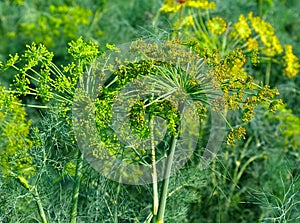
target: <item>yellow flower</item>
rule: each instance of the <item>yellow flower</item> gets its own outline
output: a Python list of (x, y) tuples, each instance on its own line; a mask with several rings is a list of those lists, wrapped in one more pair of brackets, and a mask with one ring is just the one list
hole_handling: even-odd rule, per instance
[(174, 23), (174, 28), (176, 29), (184, 27), (186, 28), (192, 26), (194, 23), (193, 17), (191, 16), (186, 16), (179, 20)]
[(246, 43), (247, 45), (248, 52), (249, 51), (257, 51), (259, 46), (258, 47), (258, 43), (256, 39), (250, 38), (249, 38)]
[(245, 19), (244, 15), (240, 15), (237, 23), (234, 24), (234, 28), (238, 34), (242, 39), (247, 39), (251, 34), (251, 29), (248, 24), (247, 22), (248, 22), (246, 18)]
[(290, 78), (294, 77), (298, 74), (300, 66), (297, 56), (296, 57), (293, 53), (293, 50), (291, 45), (285, 45), (285, 54), (283, 58), (284, 62), (285, 69), (284, 74), (286, 76)]
[(173, 6), (167, 5), (164, 4), (161, 8), (160, 11), (167, 13), (175, 13), (182, 7), (179, 5)]
[(193, 25), (194, 23), (193, 17), (191, 16), (187, 16), (183, 18), (183, 23), (182, 21), (183, 25), (183, 26), (188, 27)]
[(207, 10), (216, 10), (216, 6), (215, 2), (209, 2), (206, 0), (165, 0), (164, 3), (161, 8), (160, 11), (168, 13), (175, 13), (181, 9), (183, 7), (189, 7), (202, 9)]
[(263, 20), (259, 17), (253, 17), (253, 13), (251, 11), (248, 15), (248, 17), (254, 30), (259, 34), (261, 42), (266, 47), (261, 51), (267, 56), (274, 56), (282, 53), (283, 49), (281, 44), (278, 38), (274, 33), (274, 29), (271, 24)]
[(253, 12), (250, 12), (248, 15), (248, 17), (251, 22), (251, 24), (253, 28), (255, 31), (256, 32), (262, 36), (266, 37), (273, 36), (274, 34), (274, 29), (271, 24), (263, 20), (258, 16), (257, 17), (253, 17)]
[(280, 54), (284, 51), (283, 50), (282, 46), (277, 36), (274, 35), (272, 38), (272, 44), (273, 50), (277, 53), (275, 54)]
[(261, 36), (262, 41), (266, 48), (261, 51), (267, 56), (269, 56), (271, 57), (282, 53), (283, 51), (283, 49), (279, 40), (276, 35), (272, 36)]
[(261, 36), (260, 34), (260, 38), (264, 46), (268, 48), (271, 48), (272, 44), (272, 36), (266, 34), (262, 34)]
[(226, 25), (227, 27), (226, 22), (221, 18), (219, 17), (215, 17), (213, 18), (208, 21), (207, 22), (207, 26), (208, 30), (215, 34), (221, 34), (225, 32), (226, 30)]
[(273, 35), (274, 33), (274, 29), (271, 24), (263, 20), (259, 17), (254, 17), (250, 16), (249, 18), (251, 22), (251, 24), (253, 28), (256, 32), (260, 34), (265, 33), (267, 35)]
[(216, 10), (216, 3), (214, 2), (209, 2), (206, 0), (187, 0), (186, 2), (186, 6), (194, 8), (198, 8), (206, 10)]
[(161, 8), (160, 11), (167, 13), (175, 13), (180, 10), (180, 8), (184, 7), (183, 6), (183, 4), (178, 4), (176, 1), (172, 0), (165, 0), (164, 3)]
[(227, 137), (227, 144), (232, 145), (234, 145), (234, 143), (236, 140), (240, 140), (241, 138), (245, 139), (246, 131), (246, 129), (244, 127), (240, 126), (238, 128), (234, 129), (231, 130)]

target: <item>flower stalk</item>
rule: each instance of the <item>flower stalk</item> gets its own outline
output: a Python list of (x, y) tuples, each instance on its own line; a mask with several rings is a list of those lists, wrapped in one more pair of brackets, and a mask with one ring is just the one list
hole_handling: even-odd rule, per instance
[(73, 190), (72, 200), (71, 215), (71, 223), (76, 223), (77, 215), (78, 200), (80, 185), (81, 177), (81, 173), (83, 157), (83, 152), (82, 154), (79, 150), (78, 152), (78, 156), (76, 168), (75, 177), (75, 182)]
[(166, 168), (165, 173), (165, 179), (162, 186), (162, 192), (160, 200), (158, 215), (156, 222), (157, 223), (163, 223), (164, 221), (164, 217), (167, 199), (168, 195), (168, 191), (170, 175), (173, 161), (174, 157), (175, 150), (177, 141), (177, 138), (178, 134), (177, 134), (173, 136), (172, 135), (171, 148), (170, 154), (168, 159)]
[(156, 163), (155, 147), (154, 138), (154, 120), (152, 117), (150, 120), (150, 125), (151, 143), (152, 161), (152, 171), (153, 189), (153, 216), (156, 216), (158, 212), (159, 203), (158, 192), (157, 176)]

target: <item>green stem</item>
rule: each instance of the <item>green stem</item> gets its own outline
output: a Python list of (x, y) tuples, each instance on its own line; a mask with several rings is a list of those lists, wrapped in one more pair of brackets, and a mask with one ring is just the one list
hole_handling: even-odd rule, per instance
[(257, 0), (257, 7), (259, 15), (260, 17), (264, 16), (262, 15), (263, 13), (263, 0)]
[(13, 104), (14, 104), (26, 107), (34, 108), (38, 108), (45, 109), (49, 108), (49, 106), (45, 106), (30, 104), (25, 104), (13, 102)]
[(180, 34), (180, 32), (182, 28), (181, 25), (182, 27), (182, 19), (183, 11), (183, 7), (181, 7), (180, 10), (179, 24), (178, 25), (177, 36), (178, 40), (180, 37), (181, 32)]
[(162, 11), (158, 10), (157, 11), (155, 15), (152, 20), (152, 26), (153, 28), (157, 28), (157, 26), (161, 12)]
[[(236, 166), (233, 179), (233, 182), (230, 188), (229, 196), (225, 206), (225, 212), (224, 210), (225, 215), (227, 215), (229, 207), (231, 203), (232, 197), (233, 197), (236, 186), (237, 186), (240, 179), (246, 169), (251, 163), (257, 159), (262, 158), (265, 156), (264, 153), (262, 153), (255, 156), (250, 157), (242, 166), (241, 169), (239, 165)], [(243, 156), (239, 159), (242, 160)], [(250, 141), (247, 142), (247, 143), (248, 144)], [(245, 148), (247, 148), (246, 146)]]
[(37, 205), (39, 215), (40, 215), (42, 222), (43, 223), (47, 223), (47, 220), (46, 215), (44, 211), (42, 203), (40, 199), (40, 197), (38, 193), (37, 188), (36, 186), (32, 187), (28, 184), (27, 180), (22, 178), (22, 177), (16, 175), (15, 173), (11, 172), (12, 176), (16, 178), (14, 179), (17, 179), (18, 183), (22, 184), (20, 185), (22, 186), (32, 194), (34, 198)]
[(153, 192), (153, 216), (154, 222), (157, 215), (159, 205), (158, 190), (157, 178), (156, 161), (155, 147), (154, 138), (154, 119), (152, 118), (150, 118), (150, 125), (151, 143), (152, 161), (152, 174)]
[[(209, 48), (216, 48), (216, 46), (213, 42), (212, 38), (213, 38), (211, 34), (207, 28), (207, 27), (203, 19), (203, 16), (201, 12), (199, 10), (197, 15), (200, 15), (197, 17), (195, 17), (193, 27), (194, 30), (196, 35), (200, 41), (201, 41)], [(209, 19), (209, 15), (207, 15), (207, 20)]]
[[(171, 138), (170, 153), (167, 159), (166, 169), (165, 169), (163, 185), (162, 186), (162, 191), (160, 200), (159, 205), (158, 216), (155, 222), (156, 223), (163, 223), (164, 221), (164, 217), (166, 205), (168, 194), (168, 190), (170, 177), (172, 165), (173, 163), (174, 157), (177, 141), (179, 134), (179, 130), (180, 122), (179, 124), (176, 128), (175, 132), (172, 136)], [(179, 114), (182, 114), (184, 106), (184, 101), (182, 101), (178, 104), (178, 108)]]
[(219, 113), (225, 122), (226, 124), (230, 129), (231, 130), (233, 130), (233, 127), (232, 126), (228, 121), (227, 119), (221, 112)]
[(267, 63), (267, 67), (265, 80), (265, 84), (268, 85), (269, 85), (270, 81), (271, 66), (271, 61), (270, 59)]
[(82, 165), (83, 155), (79, 150), (78, 152), (77, 162), (76, 169), (75, 178), (75, 182), (73, 190), (72, 200), (71, 217), (71, 223), (76, 223), (77, 216), (77, 212), (78, 200), (80, 186), (81, 174)]
[[(114, 223), (118, 223), (118, 199), (120, 193), (121, 185), (122, 184), (118, 183), (117, 191), (116, 196), (115, 202), (117, 205), (115, 205), (114, 216)], [(121, 181), (121, 175), (119, 178), (119, 182), (122, 182)]]
[(163, 187), (161, 197), (159, 206), (158, 217), (156, 221), (156, 223), (163, 223), (164, 221), (164, 216), (166, 204), (168, 190), (170, 174), (171, 173), (171, 169), (174, 157), (175, 150), (177, 141), (178, 133), (172, 136), (171, 147), (170, 155), (169, 155), (166, 168), (165, 175), (165, 179), (163, 183)]
[(37, 190), (36, 188), (36, 186), (32, 192), (36, 200), (37, 205), (39, 214), (42, 220), (42, 223), (47, 223), (47, 219), (43, 208), (42, 203), (41, 201)]

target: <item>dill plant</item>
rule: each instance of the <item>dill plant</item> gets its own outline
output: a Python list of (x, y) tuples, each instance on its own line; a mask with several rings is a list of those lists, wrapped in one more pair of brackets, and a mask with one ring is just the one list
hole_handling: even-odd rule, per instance
[[(233, 143), (234, 139), (242, 138), (247, 139), (247, 143), (238, 143), (238, 146), (229, 147), (225, 149), (224, 157), (217, 159), (213, 170), (215, 173), (211, 183), (214, 190), (209, 190), (208, 199), (209, 203), (212, 202), (212, 212), (203, 210), (202, 213), (208, 213), (202, 217), (203, 221), (212, 222), (219, 222), (236, 220), (237, 216), (233, 217), (230, 213), (239, 213), (242, 218), (244, 215), (239, 207), (241, 196), (245, 187), (243, 177), (256, 162), (268, 159), (270, 155), (264, 151), (256, 150), (253, 138), (251, 138), (251, 133), (246, 135), (245, 128), (250, 129), (243, 124), (240, 127), (238, 123), (250, 123), (251, 127), (255, 113), (262, 109), (257, 103), (261, 101), (267, 102), (270, 111), (278, 109), (282, 101), (273, 101), (272, 98), (280, 93), (275, 89), (271, 90), (269, 89), (271, 71), (277, 64), (281, 64), (286, 70), (280, 74), (291, 77), (299, 72), (299, 63), (297, 58), (292, 62), (295, 56), (292, 52), (291, 46), (283, 46), (275, 34), (274, 29), (271, 24), (250, 12), (248, 16), (240, 15), (237, 22), (234, 23), (228, 22), (218, 15), (218, 11), (215, 13), (211, 12), (217, 8), (214, 2), (203, 1), (199, 1), (198, 4), (188, 0), (186, 1), (164, 1), (161, 11), (169, 14), (174, 24), (173, 34), (175, 38), (178, 38), (191, 45), (207, 60), (207, 64), (213, 67), (216, 75), (221, 84), (226, 102), (226, 108), (228, 108), (228, 114), (227, 118), (231, 121), (229, 125), (231, 131), (227, 138), (228, 143)], [(257, 81), (253, 79), (255, 69), (262, 71), (266, 73), (262, 80), (265, 86), (259, 86)], [(221, 203), (226, 207), (224, 212), (220, 207), (214, 207), (213, 201)], [(241, 180), (244, 187), (235, 193), (236, 189), (239, 185)], [(217, 217), (212, 217), (209, 213), (214, 213), (218, 211)], [(231, 188), (226, 186), (228, 181), (233, 182)], [(242, 93), (244, 90), (248, 94), (250, 89), (250, 97), (246, 98), (246, 94)], [(249, 145), (254, 151), (247, 151)], [(238, 81), (242, 81), (243, 86), (239, 86)], [(237, 148), (242, 147), (246, 149), (240, 149), (242, 153)], [(241, 110), (238, 114), (234, 111)], [(294, 130), (293, 137), (297, 134)], [(234, 122), (236, 127), (232, 128)], [(228, 211), (230, 205), (232, 210)], [(289, 57), (289, 62), (285, 59)], [(213, 199), (216, 194), (216, 200)], [(284, 48), (287, 50), (283, 53)], [(256, 216), (252, 216), (254, 220)]]
[[(78, 62), (77, 65), (73, 63), (63, 68), (65, 72), (69, 72), (68, 77), (52, 62), (53, 54), (46, 49), (45, 46), (36, 44), (28, 45), (23, 55), (14, 54), (4, 65), (3, 68), (4, 71), (11, 68), (17, 72), (14, 78), (14, 83), (10, 90), (3, 91), (3, 94), (18, 96), (34, 96), (36, 100), (44, 101), (45, 105), (33, 104), (26, 104), (26, 106), (40, 108), (50, 109), (54, 107), (58, 116), (58, 122), (55, 126), (55, 128), (59, 128), (59, 123), (64, 123), (66, 129), (70, 128), (71, 123), (70, 112), (70, 107), (72, 100), (73, 89), (76, 87), (78, 77), (83, 73), (89, 61), (98, 56), (100, 52), (95, 46), (94, 44), (85, 42), (81, 39), (78, 39), (76, 45), (74, 41), (70, 43), (70, 52)], [(76, 220), (77, 214), (78, 190), (79, 190), (80, 178), (79, 172), (82, 164), (81, 153), (77, 151), (75, 146), (70, 143), (70, 147), (66, 144), (63, 145), (64, 150), (70, 148), (73, 152), (73, 156), (77, 154), (77, 171), (74, 175), (76, 182), (73, 189), (73, 200), (71, 210), (71, 217), (72, 221)], [(25, 187), (29, 190), (33, 189), (33, 193), (37, 196), (36, 185), (29, 185), (28, 181), (20, 176), (19, 178)], [(43, 210), (42, 202), (38, 198), (38, 208), (43, 222), (47, 222), (47, 217)], [(68, 133), (65, 137), (68, 138), (69, 142), (75, 142), (73, 135)], [(61, 128), (60, 131), (56, 130), (59, 135), (64, 134)], [(82, 54), (82, 49), (85, 49), (86, 54)], [(36, 175), (36, 183), (40, 176)], [(51, 79), (53, 74), (56, 79)], [(22, 67), (18, 66), (22, 63)], [(13, 101), (10, 102), (13, 106)], [(55, 100), (55, 105), (52, 104)], [(19, 101), (19, 106), (22, 105)], [(25, 116), (24, 115), (19, 117), (21, 118)], [(45, 170), (41, 169), (42, 173)]]
[[(88, 68), (101, 53), (96, 45), (91, 42), (85, 42), (81, 38), (70, 43), (69, 53), (73, 56), (75, 62), (62, 67), (62, 71), (52, 62), (53, 54), (48, 51), (43, 45), (32, 44), (27, 46), (27, 50), (21, 55), (13, 55), (4, 65), (4, 69), (12, 68), (17, 71), (14, 82), (10, 92), (19, 95), (31, 95), (47, 103), (41, 107), (51, 109), (53, 106), (58, 113), (59, 123), (64, 122), (68, 130), (72, 125), (70, 111), (73, 101), (76, 86), (79, 79)], [(122, 67), (116, 74), (117, 80), (113, 85), (109, 83), (112, 87), (106, 89), (99, 85), (96, 89), (105, 94), (104, 100), (100, 97), (98, 102), (98, 109), (101, 109), (97, 116), (96, 121), (101, 128), (108, 128), (100, 126), (109, 122), (111, 116), (109, 107), (115, 99), (115, 96), (124, 84), (133, 80), (139, 75), (148, 75), (152, 72), (157, 73), (171, 81), (168, 83), (158, 82), (167, 89), (171, 89), (178, 84), (186, 90), (194, 101), (198, 101), (198, 115), (200, 119), (204, 119), (206, 111), (204, 108), (207, 99), (202, 96), (203, 92), (203, 86), (190, 76), (183, 71), (177, 70), (162, 64), (155, 65), (152, 60), (141, 63), (136, 63), (126, 67)], [(176, 140), (178, 133), (177, 127), (179, 123), (177, 111), (172, 106), (166, 110), (160, 110), (161, 104), (151, 102), (152, 106), (147, 110), (143, 111), (137, 103), (131, 112), (133, 128), (142, 136), (151, 133), (151, 128), (147, 130), (147, 123), (143, 117), (148, 113), (151, 114), (162, 113), (162, 116), (170, 120), (168, 123), (168, 129), (171, 135), (171, 142), (164, 153), (174, 152), (176, 145)], [(238, 51), (228, 55), (228, 58), (223, 59), (210, 52), (206, 52), (204, 58), (215, 71), (215, 81), (222, 83), (223, 80), (226, 80), (223, 86), (223, 92), (230, 91), (234, 92), (236, 85), (234, 85), (235, 79), (227, 82), (226, 70), (221, 69), (220, 63), (224, 61), (229, 61), (225, 68), (230, 70), (237, 69), (236, 74), (243, 74), (247, 82), (240, 81), (238, 89), (240, 95), (246, 89), (251, 90), (245, 83), (251, 84), (242, 68), (244, 64), (242, 55)], [(75, 222), (78, 216), (78, 208), (80, 185), (82, 181), (83, 155), (73, 143), (75, 143), (75, 137), (71, 131), (64, 136), (72, 143), (68, 146), (62, 144), (63, 148), (68, 148), (72, 150), (71, 156), (74, 160), (65, 164), (72, 167), (67, 170), (74, 177), (73, 196), (70, 206), (70, 221)], [(163, 222), (167, 205), (166, 204), (169, 192), (170, 180), (168, 176), (161, 185), (160, 193), (162, 193), (159, 203), (155, 202), (153, 205), (158, 205), (150, 216), (157, 222)], [(258, 100), (253, 101), (254, 106), (260, 102), (265, 102), (269, 107), (272, 103), (273, 98), (276, 93), (268, 88), (261, 88), (260, 91), (253, 90)], [(116, 145), (109, 134), (105, 145), (111, 145), (111, 152), (113, 152), (113, 156), (118, 156), (136, 160), (135, 155), (129, 150), (117, 150)], [(231, 131), (228, 137), (228, 142), (231, 143), (245, 134), (243, 128), (238, 128)], [(228, 96), (225, 93), (225, 98), (227, 99), (230, 106), (236, 106), (239, 95)], [(144, 48), (145, 52), (156, 53), (154, 44), (149, 47), (141, 42), (136, 46)], [(191, 45), (195, 52), (200, 52), (197, 45)], [(239, 67), (233, 66), (235, 60), (240, 61)], [(45, 223), (47, 216), (42, 213), (41, 217)], [(251, 110), (245, 110), (245, 114), (249, 114), (251, 119)], [(167, 164), (170, 171), (173, 160), (171, 158), (171, 162)], [(39, 202), (39, 209), (43, 211), (43, 206)], [(104, 137), (110, 131), (107, 129), (104, 133)], [(103, 118), (108, 120), (101, 123)], [(163, 97), (157, 102), (165, 100)], [(61, 129), (57, 134), (62, 134)], [(80, 139), (80, 135), (77, 135), (77, 139)], [(157, 192), (153, 196), (158, 197)], [(249, 120), (247, 115), (245, 121)], [(18, 64), (23, 64), (19, 68)], [(68, 72), (66, 76), (63, 72)], [(26, 105), (33, 106), (40, 107), (36, 105)], [(175, 50), (173, 55), (176, 56)], [(172, 41), (168, 42), (172, 45)], [(55, 160), (55, 156), (51, 159)], [(190, 187), (188, 183), (186, 187)]]
[[(27, 106), (47, 109), (42, 119), (32, 133), (36, 149), (27, 154), (27, 146), (32, 147), (29, 140), (25, 142), (29, 145), (21, 148), (28, 158), (25, 163), (33, 170), (32, 156), (38, 169), (30, 173), (32, 181), (23, 174), (23, 166), (13, 163), (6, 165), (8, 169), (16, 168), (17, 175), (12, 176), (26, 189), (33, 188), (34, 199), (38, 204), (39, 217), (34, 216), (25, 219), (40, 221), (74, 222), (78, 221), (115, 222), (119, 221), (136, 222), (181, 222), (186, 221), (199, 222), (200, 217), (203, 222), (233, 221), (232, 213), (242, 213), (238, 222), (248, 222), (242, 216), (255, 215), (244, 212), (240, 206), (242, 192), (235, 189), (243, 183), (251, 185), (244, 177), (257, 160), (266, 160), (270, 156), (263, 151), (258, 154), (250, 149), (257, 145), (258, 140), (246, 135), (246, 124), (254, 125), (253, 116), (259, 111), (275, 111), (282, 102), (276, 98), (278, 91), (267, 86), (260, 86), (244, 67), (257, 63), (263, 57), (262, 63), (267, 63), (267, 70), (264, 83), (269, 84), (270, 63), (279, 61), (276, 57), (283, 52), (283, 47), (279, 44), (274, 32), (262, 32), (271, 25), (250, 13), (248, 16), (241, 15), (236, 23), (231, 26), (223, 19), (219, 17), (209, 18), (207, 10), (216, 8), (214, 2), (202, 1), (165, 1), (162, 11), (179, 13), (179, 19), (175, 25), (174, 42), (184, 45), (203, 58), (208, 65), (214, 72), (215, 83), (221, 87), (227, 112), (226, 121), (229, 129), (228, 144), (224, 153), (213, 161), (211, 168), (200, 171), (198, 167), (200, 160), (201, 148), (200, 144), (189, 163), (176, 173), (174, 177), (169, 178), (163, 182), (154, 182), (153, 187), (141, 186), (126, 186), (100, 177), (83, 159), (83, 154), (78, 150), (72, 124), (71, 110), (78, 81), (100, 55), (105, 56), (94, 42), (86, 42), (81, 38), (70, 42), (68, 51), (73, 61), (67, 65), (59, 66), (53, 62), (54, 54), (41, 44), (28, 45), (24, 53), (11, 55), (9, 60), (3, 64), (4, 72), (14, 70), (16, 74), (10, 89), (0, 91), (6, 97), (34, 97), (36, 104), (21, 103)], [(149, 117), (159, 114), (168, 120), (168, 128), (169, 134), (165, 140), (166, 146), (155, 157), (144, 151), (139, 154), (121, 146), (119, 141), (111, 133), (107, 124), (111, 118), (111, 108), (116, 95), (124, 85), (143, 75), (158, 73), (163, 76), (173, 78), (167, 84), (169, 90), (176, 81), (193, 93), (201, 93), (201, 85), (183, 71), (150, 60), (121, 67), (114, 75), (118, 78), (105, 86), (99, 86), (100, 95), (96, 100), (96, 121), (98, 128), (106, 130), (102, 136), (106, 145), (113, 156), (133, 162), (143, 162), (143, 157), (154, 167), (156, 158), (163, 158), (177, 141), (167, 139), (177, 139), (179, 121), (177, 108), (166, 100), (148, 99), (152, 106), (148, 106), (142, 101), (135, 101), (130, 112), (131, 126), (137, 135), (144, 137), (151, 135), (155, 127)], [(203, 125), (198, 138), (208, 136), (203, 132), (210, 127), (205, 98), (200, 96), (193, 99), (198, 101), (197, 114)], [(285, 75), (294, 76), (297, 72), (298, 64), (291, 49), (288, 45), (284, 58)], [(16, 116), (25, 122), (24, 113), (17, 98), (7, 103), (22, 115)], [(198, 15), (191, 14), (183, 18), (186, 7), (198, 8)], [(27, 137), (29, 124), (25, 123), (25, 130), (20, 129), (22, 141)], [(286, 137), (294, 137), (296, 147), (298, 142), (293, 131), (285, 131)], [(221, 213), (220, 209), (214, 205), (218, 202), (225, 207), (225, 212)], [(290, 115), (292, 124), (298, 118)], [(111, 45), (106, 46), (111, 50), (119, 50)], [(156, 201), (159, 193), (163, 194), (160, 201)], [(279, 117), (275, 116), (276, 121), (286, 122)], [(237, 139), (247, 139), (244, 145)], [(144, 199), (137, 198), (146, 194), (150, 195)], [(1, 166), (6, 158), (2, 153)], [(202, 208), (202, 213), (198, 214), (199, 204)], [(100, 151), (92, 156), (101, 155), (101, 146)], [(218, 212), (217, 216), (213, 217), (212, 212)], [(281, 107), (283, 113), (290, 113)], [(70, 192), (73, 199), (68, 200)], [(167, 107), (161, 110), (163, 104)], [(282, 129), (288, 128), (282, 124)], [(37, 199), (41, 193), (42, 199)], [(15, 102), (20, 105), (14, 107)], [(251, 174), (256, 175), (254, 169)], [(262, 104), (264, 110), (260, 110)]]
[[(178, 84), (185, 89), (193, 100), (200, 102), (200, 109), (206, 102), (205, 98), (201, 98), (201, 85), (189, 75), (186, 80), (184, 74), (176, 71), (169, 67), (162, 69), (158, 67), (164, 64), (155, 64), (150, 59), (150, 64), (144, 61), (142, 63), (130, 64), (127, 66), (119, 66), (120, 73), (117, 72), (105, 85), (95, 89), (99, 90), (101, 96), (97, 99), (99, 106), (98, 126), (105, 130), (102, 136), (103, 143), (108, 149), (109, 156), (120, 156), (127, 160), (134, 159), (130, 162), (145, 162), (144, 159), (148, 160), (147, 154), (141, 150), (141, 154), (137, 154), (136, 150), (126, 152), (126, 147), (122, 149), (122, 143), (119, 142), (114, 134), (109, 133), (110, 126), (106, 126), (112, 117), (111, 113), (114, 100), (119, 100), (116, 96), (119, 92), (120, 86), (132, 81), (140, 75), (153, 75), (152, 72), (158, 71), (158, 75), (169, 78), (170, 82), (166, 81), (162, 82), (158, 81), (161, 85), (171, 89)], [(246, 60), (241, 51), (232, 52), (223, 58), (212, 51), (206, 51), (202, 54), (197, 45), (192, 43), (188, 43), (190, 47), (200, 54), (208, 63), (213, 68), (215, 80), (220, 83), (223, 90), (223, 94), (228, 109), (235, 110), (239, 108), (239, 104), (245, 104), (242, 115), (242, 121), (247, 123), (254, 117), (254, 108), (260, 104), (265, 104), (271, 111), (275, 110), (280, 101), (273, 99), (278, 92), (267, 87), (261, 87), (253, 82), (252, 78), (247, 76), (247, 73), (243, 69)], [(129, 118), (134, 117), (131, 125), (136, 125), (137, 132), (142, 137), (152, 132), (148, 128), (148, 123), (144, 116), (148, 113), (151, 118), (151, 112), (165, 112), (158, 108), (162, 106), (158, 103), (145, 101), (144, 104), (140, 101), (133, 105)], [(157, 189), (153, 187), (153, 218), (154, 222), (163, 222), (169, 184), (169, 177), (163, 181), (161, 192), (161, 201), (154, 200), (157, 195)], [(248, 165), (258, 158), (263, 158), (265, 154), (258, 154), (247, 161), (241, 168), (237, 167), (233, 183), (230, 190), (233, 196), (235, 187)], [(227, 138), (229, 144), (234, 143), (235, 140), (245, 137), (245, 129), (239, 124), (234, 130), (228, 122), (231, 131)], [(158, 48), (155, 44), (146, 45), (142, 42), (136, 46), (139, 50), (144, 47), (143, 54), (155, 54)], [(87, 154), (97, 157), (106, 156), (101, 147), (96, 147)], [(91, 124), (83, 120), (79, 122), (85, 130)], [(168, 130), (177, 137), (177, 130), (172, 125)], [(174, 144), (177, 142), (172, 140), (169, 144), (169, 153), (172, 153)], [(126, 166), (124, 170), (116, 168), (126, 180), (129, 172), (125, 174), (121, 172), (126, 170)], [(199, 118), (204, 118), (205, 110), (199, 109)], [(84, 131), (80, 137), (90, 137), (94, 134), (88, 134)], [(149, 105), (158, 107), (157, 109), (150, 107), (150, 110), (144, 109)], [(90, 91), (90, 87), (83, 85), (87, 92)], [(231, 202), (229, 199), (226, 205), (228, 209)], [(93, 79), (89, 79), (85, 80), (93, 84)], [(83, 101), (89, 101), (91, 99), (83, 97)], [(109, 163), (110, 167), (114, 169), (114, 163)], [(252, 95), (248, 92), (244, 94), (244, 91), (252, 91)], [(175, 51), (169, 55), (177, 55)], [(157, 96), (161, 101), (164, 97)], [(178, 119), (174, 121), (176, 127)], [(249, 99), (243, 97), (250, 95)], [(98, 141), (94, 138), (91, 142)], [(168, 111), (174, 111), (170, 107)], [(87, 103), (84, 107), (89, 107)], [(128, 178), (130, 181), (135, 179)], [(118, 176), (118, 173), (112, 172)], [(136, 49), (133, 46), (132, 50)], [(89, 146), (89, 143), (84, 146)], [(111, 132), (115, 131), (113, 128)], [(112, 144), (116, 146), (109, 146)], [(139, 174), (137, 169), (137, 175)]]
[[(30, 139), (29, 134), (30, 121), (26, 121), (26, 113), (19, 100), (12, 94), (6, 91), (5, 88), (1, 87), (1, 123), (0, 127), (1, 139), (0, 167), (3, 180), (10, 181), (9, 178), (13, 178), (18, 184), (26, 190), (28, 195), (35, 197), (35, 201), (38, 207), (38, 211), (43, 223), (46, 222), (46, 218), (39, 195), (37, 189), (30, 185), (29, 180), (32, 176), (36, 174), (36, 169), (33, 164), (33, 158), (28, 151), (33, 145), (34, 141)], [(8, 214), (8, 213), (2, 213), (4, 220)]]

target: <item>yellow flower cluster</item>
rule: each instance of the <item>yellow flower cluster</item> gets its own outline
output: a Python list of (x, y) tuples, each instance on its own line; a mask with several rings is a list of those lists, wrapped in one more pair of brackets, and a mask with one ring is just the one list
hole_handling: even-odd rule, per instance
[(248, 19), (244, 17), (245, 16), (241, 14), (239, 17), (238, 22), (237, 21), (234, 25), (234, 28), (238, 35), (243, 39), (247, 39), (251, 34), (251, 29), (248, 24)]
[(235, 141), (240, 140), (241, 138), (245, 139), (246, 131), (246, 129), (244, 127), (240, 126), (236, 128), (231, 130), (227, 137), (227, 144), (232, 145), (234, 145)]
[(286, 76), (290, 78), (294, 77), (298, 74), (300, 66), (297, 56), (296, 57), (293, 53), (292, 46), (290, 45), (286, 45), (285, 48), (285, 54), (283, 58), (284, 62), (285, 69), (284, 74)]
[(205, 0), (187, 0), (186, 2), (186, 6), (194, 8), (199, 8), (205, 10), (216, 10), (216, 6), (215, 2), (209, 2)]
[(249, 52), (253, 51), (257, 51), (259, 46), (258, 43), (259, 42), (255, 39), (250, 37), (247, 41), (247, 43), (246, 41), (247, 47)]
[(259, 17), (253, 17), (253, 13), (251, 11), (248, 16), (249, 19), (253, 28), (260, 36), (261, 41), (265, 47), (266, 48), (261, 51), (267, 56), (271, 56), (271, 57), (282, 53), (283, 49), (281, 44), (278, 38), (274, 33), (274, 29), (271, 24), (263, 20)]
[(252, 63), (255, 64), (259, 63), (259, 59), (258, 55), (259, 51), (259, 44), (257, 40), (257, 39), (250, 37), (249, 37), (246, 43), (247, 47), (247, 51), (250, 52), (250, 58)]
[(208, 20), (206, 25), (207, 25), (208, 30), (215, 34), (219, 34), (219, 35), (225, 32), (226, 31), (226, 27), (227, 27), (226, 23), (222, 18), (218, 17), (215, 17), (213, 18), (209, 20)]
[(189, 27), (187, 26), (192, 26), (194, 23), (193, 17), (191, 16), (186, 16), (183, 20), (183, 22), (184, 26)]
[(177, 29), (184, 27), (189, 27), (194, 25), (194, 21), (192, 16), (187, 16), (183, 17), (182, 19), (180, 19), (174, 23), (174, 28)]
[(183, 7), (183, 4), (178, 3), (177, 1), (171, 0), (165, 0), (164, 3), (161, 8), (160, 11), (167, 13), (175, 13)]
[(160, 11), (167, 13), (175, 13), (181, 9), (182, 7), (186, 7), (197, 8), (205, 10), (216, 10), (216, 6), (215, 2), (210, 2), (206, 0), (165, 0), (164, 3), (161, 8)]

